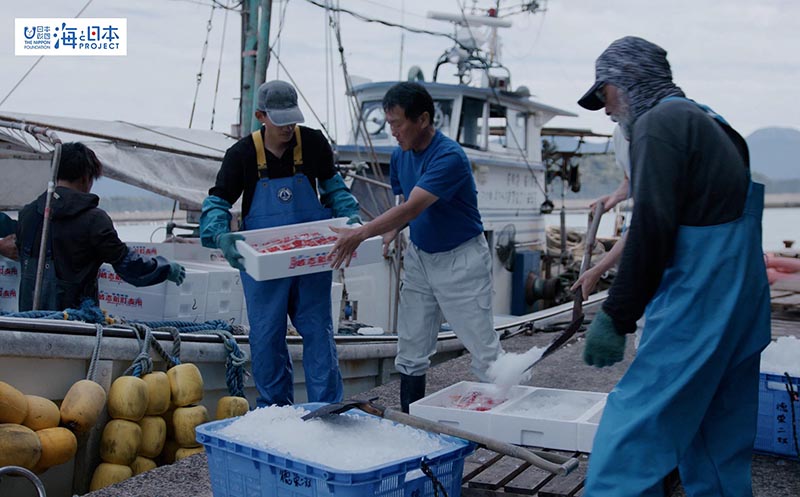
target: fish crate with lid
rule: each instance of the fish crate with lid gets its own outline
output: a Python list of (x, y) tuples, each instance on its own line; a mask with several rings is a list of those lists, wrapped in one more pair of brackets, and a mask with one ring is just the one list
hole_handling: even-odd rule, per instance
[(464, 459), (475, 450), (474, 444), (454, 437), (432, 434), (361, 412), (353, 412), (333, 417), (303, 421), (300, 416), (326, 404), (311, 403), (284, 407), (272, 406), (251, 411), (243, 417), (208, 423), (197, 427), (197, 440), (203, 444), (208, 457), (209, 473), (214, 497), (235, 497), (246, 495), (255, 497), (324, 496), (430, 497), (447, 494), (452, 497), (460, 496)]
[[(346, 227), (347, 218), (333, 219), (262, 229), (239, 232), (245, 236), (245, 240), (236, 242), (237, 248), (243, 257), (243, 263), (247, 273), (254, 279), (260, 281), (326, 271), (330, 270), (331, 258), (330, 253), (338, 236), (329, 227)], [(350, 266), (371, 264), (382, 261), (382, 236), (375, 236), (364, 241), (353, 254)]]

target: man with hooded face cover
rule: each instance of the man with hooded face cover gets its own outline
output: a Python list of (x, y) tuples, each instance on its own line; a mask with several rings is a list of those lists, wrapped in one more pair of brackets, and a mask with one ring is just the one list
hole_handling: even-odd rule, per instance
[(635, 331), (637, 319), (644, 313), (646, 321), (636, 358), (610, 395), (595, 438), (584, 494), (590, 497), (662, 495), (661, 481), (677, 465), (688, 496), (752, 496), (750, 462), (756, 427), (760, 352), (770, 341), (769, 293), (761, 247), (762, 186), (750, 180), (748, 151), (744, 139), (719, 115), (690, 99), (674, 84), (664, 49), (641, 38), (626, 37), (613, 42), (596, 61), (596, 82), (578, 103), (587, 109), (604, 109), (630, 139), (634, 212), (618, 274), (605, 303), (586, 333), (584, 361), (600, 368), (622, 360), (627, 334)]

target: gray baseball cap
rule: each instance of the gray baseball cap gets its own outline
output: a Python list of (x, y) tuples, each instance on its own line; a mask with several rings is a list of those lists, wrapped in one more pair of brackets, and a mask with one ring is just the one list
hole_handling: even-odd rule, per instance
[(298, 106), (297, 94), (292, 85), (284, 81), (278, 80), (274, 80), (262, 84), (258, 89), (258, 105), (257, 109), (266, 113), (270, 121), (277, 126), (284, 126), (304, 122), (304, 117)]

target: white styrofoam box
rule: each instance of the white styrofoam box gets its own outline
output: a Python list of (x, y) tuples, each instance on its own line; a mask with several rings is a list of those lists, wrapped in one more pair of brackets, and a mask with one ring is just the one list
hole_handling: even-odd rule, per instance
[(338, 332), (340, 312), (343, 293), (343, 284), (341, 283), (333, 282), (331, 288), (331, 306), (332, 312), (333, 332), (336, 333)]
[[(237, 248), (243, 257), (243, 264), (248, 274), (260, 281), (332, 270), (330, 253), (334, 243), (315, 246), (265, 252), (267, 246), (273, 246), (282, 242), (287, 243), (301, 236), (336, 236), (329, 226), (346, 227), (347, 218), (332, 219), (257, 230), (252, 230), (240, 232), (246, 237), (246, 241), (237, 241)], [(353, 254), (350, 262), (351, 266), (375, 263), (382, 260), (382, 236), (375, 236), (364, 241)]]
[(532, 391), (532, 387), (528, 387), (516, 385), (511, 387), (505, 392), (497, 385), (466, 381), (462, 381), (415, 402), (410, 405), (410, 414), (433, 421), (456, 427), (478, 434), (490, 436), (490, 426), (491, 412), (504, 404), (502, 403), (498, 404), (493, 408), (487, 411), (456, 408), (456, 402), (468, 400), (473, 392), (495, 399), (506, 398), (505, 404)]
[(505, 403), (492, 412), (491, 432), (490, 436), (499, 440), (515, 444), (565, 450), (578, 450), (578, 420), (605, 399), (607, 395), (603, 393), (543, 388), (535, 388), (534, 390), (521, 397)]
[(212, 314), (236, 312), (241, 313), (243, 299), (241, 295), (235, 296), (233, 295), (235, 294), (209, 293), (206, 295), (205, 304), (206, 314)]
[(129, 249), (141, 255), (144, 255), (152, 257), (161, 256), (171, 260), (175, 258), (174, 246), (177, 244), (169, 243), (135, 242), (128, 242), (127, 245)]
[(18, 286), (8, 286), (4, 284), (0, 284), (0, 311), (9, 312), (18, 312), (19, 308), (18, 303)]
[(578, 441), (577, 450), (581, 452), (591, 453), (593, 442), (605, 405), (605, 399), (594, 407), (588, 410), (578, 421)]
[(343, 279), (347, 293), (347, 297), (357, 310), (357, 314), (353, 319), (369, 325), (386, 329), (391, 329), (392, 323), (390, 317), (393, 313), (392, 304), (396, 287), (393, 269), (388, 259), (384, 259), (381, 263), (364, 266), (346, 267), (343, 272)]
[(221, 250), (207, 248), (198, 243), (172, 243), (174, 256), (178, 261), (190, 261), (203, 263), (207, 264), (222, 265), (226, 266), (232, 269), (225, 258)]
[(212, 313), (206, 313), (203, 320), (206, 321), (221, 320), (226, 322), (232, 325), (242, 325), (242, 314), (241, 309), (237, 311), (226, 312)]
[(186, 267), (186, 273), (184, 281), (179, 285), (167, 280), (157, 284), (141, 287), (137, 287), (126, 282), (118, 275), (112, 265), (107, 263), (101, 265), (98, 271), (98, 286), (99, 290), (114, 291), (139, 292), (156, 293), (162, 295), (177, 295), (202, 296), (207, 292), (209, 277), (207, 272)]
[(130, 319), (149, 321), (170, 320), (195, 321), (203, 321), (205, 314), (205, 298), (192, 295), (155, 293), (123, 289), (100, 289), (99, 294), (100, 307), (113, 315)]
[(18, 312), (18, 292), (20, 280), (20, 267), (17, 261), (0, 256), (0, 311), (9, 312)]
[(242, 295), (243, 287), (241, 281), (240, 271), (228, 265), (216, 264), (180, 260), (185, 267), (190, 268), (208, 273), (208, 292), (213, 293), (234, 293)]

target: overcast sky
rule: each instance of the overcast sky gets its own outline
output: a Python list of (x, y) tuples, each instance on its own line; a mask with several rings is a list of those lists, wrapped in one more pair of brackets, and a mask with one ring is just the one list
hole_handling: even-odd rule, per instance
[[(512, 16), (513, 27), (500, 31), (504, 42), (503, 61), (512, 71), (512, 87), (526, 85), (538, 101), (580, 114), (578, 118), (558, 118), (548, 124), (610, 132), (613, 125), (602, 112), (583, 111), (575, 102), (593, 81), (595, 59), (610, 42), (625, 35), (639, 35), (667, 49), (675, 80), (689, 96), (714, 108), (745, 136), (764, 126), (800, 127), (800, 0), (549, 0), (545, 13)], [(94, 0), (81, 17), (125, 17), (129, 28), (127, 57), (46, 57), (2, 106), (0, 110), (104, 119), (184, 127), (188, 126), (209, 15), (211, 0)], [(321, 119), (345, 142), (348, 119), (338, 52), (326, 52), (327, 23), (324, 10), (304, 0), (274, 1), (272, 37), (277, 35), (284, 6), (285, 14), (279, 47), (281, 59)], [(400, 29), (364, 23), (342, 13), (342, 39), (349, 73), (376, 81), (404, 79), (410, 65), (419, 65), (429, 80), (437, 57), (453, 44), (445, 38), (405, 33), (402, 73), (400, 67)], [(41, 0), (21, 2), (2, 0), (0, 50), (0, 101), (36, 59), (14, 56), (13, 33), (15, 17), (72, 17), (86, 4), (86, 0)], [(341, 0), (340, 5), (368, 16), (435, 31), (452, 33), (450, 24), (424, 18), (428, 10), (459, 12), (457, 0)], [(227, 132), (236, 119), (239, 90), (240, 16), (233, 10), (228, 14), (214, 129)], [(193, 127), (209, 129), (225, 16), (223, 9), (215, 10)], [(326, 83), (326, 53), (335, 55), (333, 83)], [(318, 126), (307, 105), (302, 105), (308, 125)], [(513, 0), (500, 3), (502, 11), (525, 2)], [(272, 59), (267, 79), (276, 78), (278, 66)], [(480, 0), (477, 5), (484, 8), (495, 2)], [(439, 72), (449, 77), (451, 65)], [(473, 0), (462, 0), (469, 11)], [(280, 70), (280, 79), (287, 79), (286, 71)], [(335, 91), (335, 100), (325, 95)]]

